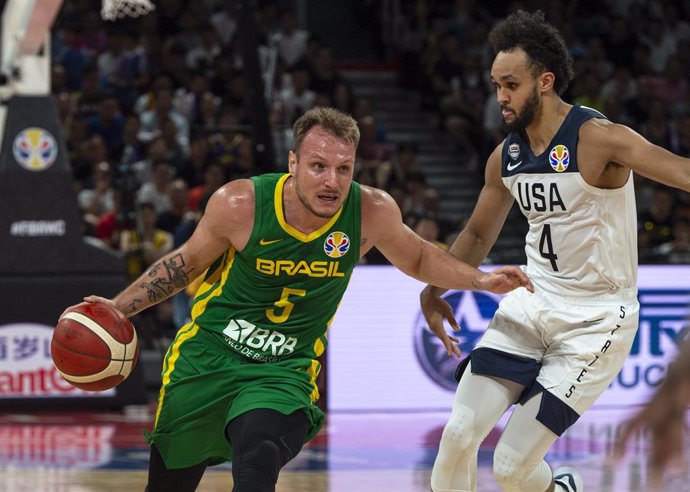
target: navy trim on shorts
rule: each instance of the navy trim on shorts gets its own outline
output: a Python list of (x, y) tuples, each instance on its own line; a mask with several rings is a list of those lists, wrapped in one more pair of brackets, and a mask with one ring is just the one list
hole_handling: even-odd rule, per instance
[(541, 393), (542, 397), (539, 410), (535, 418), (555, 434), (560, 436), (579, 419), (580, 415), (563, 401), (548, 391), (540, 383), (535, 382), (529, 390), (523, 393), (518, 403), (523, 405), (531, 398)]
[(472, 351), (470, 355), (472, 366), (472, 372), (475, 374), (497, 377), (512, 381), (527, 387), (531, 387), (535, 381), (543, 364), (534, 359), (517, 355), (487, 347), (481, 347)]

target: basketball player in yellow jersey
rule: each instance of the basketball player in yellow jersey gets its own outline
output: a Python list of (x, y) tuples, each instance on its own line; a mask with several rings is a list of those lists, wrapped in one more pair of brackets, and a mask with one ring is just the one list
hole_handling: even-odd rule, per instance
[[(544, 457), (553, 442), (587, 410), (615, 377), (628, 354), (637, 329), (639, 305), (637, 301), (637, 224), (632, 172), (690, 192), (690, 161), (652, 144), (627, 127), (610, 122), (593, 109), (568, 104), (560, 98), (573, 75), (572, 60), (562, 37), (554, 27), (544, 21), (543, 13), (518, 11), (499, 23), (488, 36), (496, 54), (490, 74), (509, 134), (488, 158), (484, 186), (470, 218), (449, 252), (470, 265), (479, 265), (493, 245), (515, 200), (529, 223), (525, 249), (527, 258), (526, 272), (535, 285), (535, 295), (525, 296), (519, 289), (505, 297), (477, 346), (459, 367), (460, 378), (452, 411), (444, 430), (430, 481), (434, 492), (467, 492), (476, 490), (477, 451), (486, 436), (512, 404), (517, 404), (496, 446), (493, 463), (494, 476), (504, 491), (583, 491), (582, 478), (570, 466), (553, 474)], [(421, 294), (422, 309), (431, 330), (439, 337), (449, 354), (460, 355), (454, 338), (445, 333), (443, 319), (460, 330), (449, 305), (439, 297), (443, 290), (429, 285)]]
[[(209, 270), (195, 298), (191, 323), (180, 330), (164, 361), (164, 376), (151, 443), (148, 491), (184, 492), (195, 490), (207, 465), (232, 459), (235, 492), (273, 492), (280, 470), (318, 430), (324, 418), (315, 405), (318, 393), (315, 383), (319, 365), (315, 359), (326, 345), (326, 330), (356, 262), (346, 254), (349, 247), (360, 257), (375, 245), (401, 271), (420, 280), (453, 289), (480, 289), (502, 294), (520, 287), (533, 291), (529, 278), (517, 267), (502, 267), (486, 275), (418, 237), (402, 223), (401, 213), (393, 199), (384, 192), (352, 182), (359, 131), (353, 118), (330, 108), (315, 108), (302, 115), (293, 126), (295, 149), (288, 154), (289, 173), (283, 176), (263, 175), (256, 179), (231, 181), (214, 193), (193, 236), (182, 246), (152, 265), (143, 275), (112, 300), (89, 295), (85, 301), (104, 302), (130, 316), (176, 293), (202, 272)], [(314, 299), (328, 299), (314, 309)], [(351, 245), (343, 232), (347, 232), (357, 244)]]

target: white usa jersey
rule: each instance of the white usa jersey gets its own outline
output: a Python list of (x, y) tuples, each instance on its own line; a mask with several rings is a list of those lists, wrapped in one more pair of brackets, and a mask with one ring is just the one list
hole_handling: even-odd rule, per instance
[(510, 133), (505, 140), (502, 155), (502, 178), (505, 185), (511, 192), (528, 221), (529, 229), (526, 238), (527, 273), (538, 288), (566, 297), (590, 297), (627, 292), (636, 289), (637, 261), (637, 218), (632, 173), (624, 186), (617, 189), (600, 189), (587, 184), (579, 173), (577, 158), (578, 135), (580, 126), (591, 118), (605, 118), (597, 111), (577, 105), (572, 108), (544, 153), (536, 156), (518, 133)]

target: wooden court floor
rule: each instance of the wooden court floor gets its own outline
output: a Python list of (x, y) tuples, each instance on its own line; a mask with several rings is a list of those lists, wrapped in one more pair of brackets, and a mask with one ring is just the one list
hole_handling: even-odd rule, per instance
[[(130, 407), (121, 412), (97, 413), (74, 413), (0, 414), (0, 492), (127, 492), (144, 490), (148, 453), (142, 430), (150, 425), (152, 407)], [(447, 412), (422, 413), (330, 414), (324, 430), (281, 472), (277, 492), (428, 492), (430, 472)], [(615, 466), (607, 459), (620, 424), (629, 410), (613, 409), (590, 411), (554, 445), (546, 460), (554, 467), (570, 463), (583, 473), (587, 492), (647, 492), (645, 469), (646, 441), (642, 435), (631, 446), (623, 462)], [(491, 474), (492, 452), (500, 432), (500, 423), (481, 448), (479, 459), (478, 492), (501, 492)], [(200, 486), (199, 491), (215, 492), (232, 490), (230, 465), (209, 468)], [(674, 471), (661, 489), (675, 492), (690, 491), (686, 472)]]

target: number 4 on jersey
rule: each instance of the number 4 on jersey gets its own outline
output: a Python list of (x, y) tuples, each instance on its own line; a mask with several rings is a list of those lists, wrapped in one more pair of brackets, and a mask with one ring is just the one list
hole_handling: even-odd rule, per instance
[(551, 237), (551, 231), (550, 224), (544, 224), (540, 240), (539, 241), (539, 251), (542, 257), (549, 260), (554, 271), (558, 271), (558, 267), (556, 261), (558, 257), (556, 253), (554, 253), (552, 240)]

